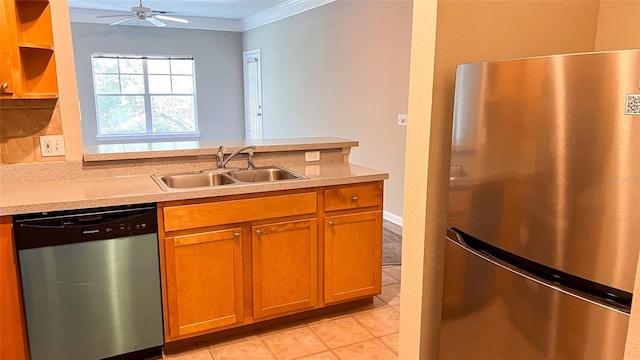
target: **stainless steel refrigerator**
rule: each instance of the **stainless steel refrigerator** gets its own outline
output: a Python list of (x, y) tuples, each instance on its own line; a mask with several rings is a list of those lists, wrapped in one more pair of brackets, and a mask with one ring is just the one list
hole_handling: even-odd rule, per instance
[(440, 359), (623, 359), (640, 242), (640, 49), (611, 52), (574, 54), (466, 64), (457, 66), (448, 214), (440, 353)]

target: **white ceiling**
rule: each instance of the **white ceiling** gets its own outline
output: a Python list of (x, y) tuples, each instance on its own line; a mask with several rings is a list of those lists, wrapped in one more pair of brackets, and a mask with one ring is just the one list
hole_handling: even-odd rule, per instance
[[(168, 15), (188, 19), (190, 24), (167, 22), (167, 27), (233, 31), (243, 31), (305, 11), (335, 0), (143, 0), (143, 6), (159, 11), (170, 11)], [(98, 15), (128, 14), (132, 6), (139, 6), (139, 0), (68, 0), (72, 22), (98, 23), (110, 24), (119, 18), (97, 18)], [(150, 26), (144, 21), (129, 21), (122, 25)]]
[[(285, 1), (286, 0), (173, 0), (143, 0), (143, 6), (156, 10), (171, 11), (176, 16), (185, 16), (211, 18), (233, 20), (240, 20), (261, 11)], [(131, 7), (138, 6), (138, 0), (69, 0), (69, 8), (75, 8), (101, 10), (106, 10), (114, 14), (125, 12), (129, 12)]]

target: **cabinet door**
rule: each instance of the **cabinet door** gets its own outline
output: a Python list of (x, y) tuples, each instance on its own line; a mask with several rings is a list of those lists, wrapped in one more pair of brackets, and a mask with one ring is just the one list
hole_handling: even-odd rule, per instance
[(0, 0), (0, 97), (12, 97), (16, 83), (14, 76), (20, 75), (17, 71), (18, 67), (17, 60), (18, 55), (17, 53), (18, 45), (17, 47), (15, 12), (13, 0)]
[(242, 321), (243, 316), (241, 228), (235, 228), (226, 230), (171, 237), (165, 240), (166, 297), (168, 304), (167, 310), (170, 336), (174, 338), (205, 331)]
[(382, 230), (382, 211), (370, 212), (338, 216), (326, 217), (324, 227), (324, 274), (325, 284), (324, 294), (325, 304), (378, 294), (381, 290)]
[(12, 232), (12, 223), (10, 217), (0, 217), (0, 359), (26, 359), (28, 351), (26, 341), (26, 330), (22, 307), (18, 270), (18, 262)]
[(314, 218), (307, 220), (287, 222), (252, 227), (253, 302), (254, 319), (289, 313), (314, 307), (317, 303), (317, 222)]

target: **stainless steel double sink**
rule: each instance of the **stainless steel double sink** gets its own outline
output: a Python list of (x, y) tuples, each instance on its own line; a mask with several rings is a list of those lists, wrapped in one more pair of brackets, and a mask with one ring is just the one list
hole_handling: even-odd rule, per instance
[(269, 166), (267, 167), (258, 167), (251, 169), (222, 169), (205, 170), (198, 172), (179, 173), (162, 175), (152, 175), (153, 180), (165, 191), (170, 191), (178, 189), (185, 189), (208, 188), (227, 185), (248, 183), (265, 182), (272, 182), (301, 179), (307, 179), (307, 177), (280, 166)]

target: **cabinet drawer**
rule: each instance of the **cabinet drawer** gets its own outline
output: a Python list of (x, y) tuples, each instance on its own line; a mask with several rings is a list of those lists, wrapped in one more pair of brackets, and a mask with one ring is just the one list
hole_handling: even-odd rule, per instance
[(317, 198), (315, 192), (304, 193), (225, 201), (164, 207), (163, 211), (165, 231), (173, 231), (186, 229), (267, 219), (272, 218), (317, 213)]
[(324, 195), (324, 210), (329, 211), (351, 209), (366, 207), (382, 206), (382, 185), (376, 184), (375, 185), (371, 185), (356, 187), (349, 187), (325, 190)]

